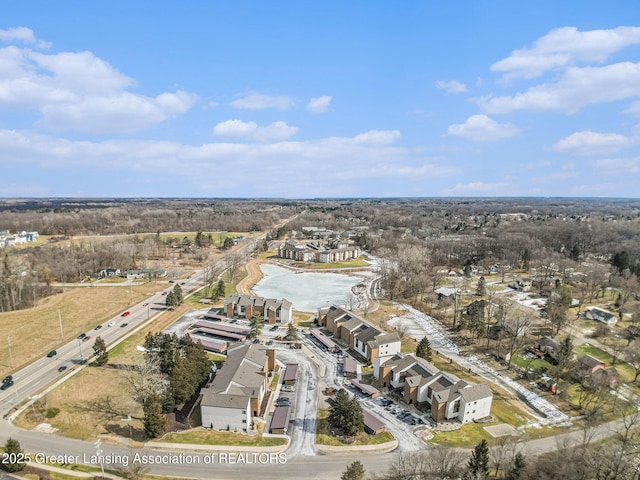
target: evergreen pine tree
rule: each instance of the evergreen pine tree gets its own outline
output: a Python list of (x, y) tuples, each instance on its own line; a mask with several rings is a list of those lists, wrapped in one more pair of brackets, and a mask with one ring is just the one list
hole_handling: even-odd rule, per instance
[(173, 292), (176, 305), (174, 306), (180, 306), (183, 302), (183, 293), (180, 285), (176, 284), (174, 287)]
[(24, 459), (24, 453), (20, 445), (19, 441), (11, 438), (9, 438), (4, 446), (4, 454), (0, 456), (0, 457), (4, 461), (0, 462), (0, 467), (7, 472), (12, 473), (20, 471), (26, 466), (26, 462), (19, 461)]
[(108, 361), (108, 352), (106, 348), (106, 345), (103, 339), (99, 335), (95, 340), (93, 347), (95, 359), (93, 363), (97, 366), (101, 366), (105, 365)]
[(143, 406), (144, 416), (144, 425), (145, 433), (151, 438), (155, 438), (163, 434), (166, 430), (166, 419), (162, 411), (162, 406), (157, 396), (154, 395), (149, 397)]
[(171, 309), (177, 306), (175, 295), (173, 291), (171, 291), (167, 294), (165, 303), (167, 307)]
[(488, 466), (489, 464), (489, 452), (488, 443), (483, 439), (474, 449), (468, 463), (468, 471), (464, 478), (467, 479), (481, 479), (487, 477), (489, 470)]
[(432, 352), (429, 341), (427, 337), (423, 337), (419, 343), (416, 349), (416, 356), (417, 356), (426, 360), (431, 361), (432, 357)]
[(505, 480), (520, 480), (522, 477), (526, 468), (526, 464), (525, 457), (521, 453), (517, 453), (514, 458), (513, 462), (505, 477)]
[(485, 276), (481, 276), (478, 281), (477, 284), (476, 294), (480, 296), (484, 296), (486, 293), (486, 281), (484, 277)]
[(360, 461), (355, 461), (350, 464), (342, 475), (341, 474), (340, 480), (365, 480), (365, 471), (364, 467)]

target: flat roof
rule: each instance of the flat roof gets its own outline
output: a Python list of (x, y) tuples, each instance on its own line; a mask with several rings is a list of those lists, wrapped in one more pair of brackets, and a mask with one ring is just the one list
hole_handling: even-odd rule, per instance
[(385, 427), (385, 424), (371, 413), (367, 410), (363, 409), (363, 415), (364, 425), (370, 429), (375, 432)]
[(283, 430), (286, 429), (288, 424), (291, 410), (291, 406), (279, 406), (275, 408), (271, 423), (270, 430), (279, 429)]
[(210, 339), (204, 338), (200, 336), (192, 336), (192, 340), (196, 343), (200, 343), (205, 350), (215, 353), (222, 353), (226, 351), (227, 347), (226, 342)]
[(246, 338), (246, 334), (236, 333), (230, 332), (216, 328), (198, 327), (196, 330), (197, 333), (204, 333), (212, 335), (216, 335), (222, 337), (239, 340), (243, 340)]
[(351, 384), (360, 389), (363, 393), (371, 395), (378, 394), (379, 390), (372, 386), (361, 382), (360, 380), (356, 379), (351, 379)]
[(356, 372), (357, 370), (357, 363), (355, 359), (349, 356), (345, 356), (343, 360), (343, 371), (346, 372)]
[(214, 328), (219, 330), (223, 330), (232, 333), (243, 334), (247, 335), (250, 331), (250, 327), (245, 327), (233, 325), (230, 325), (226, 323), (207, 321), (209, 320), (199, 320), (193, 324), (193, 328), (201, 327), (210, 328)]
[(311, 329), (311, 334), (324, 345), (329, 349), (333, 349), (337, 348), (337, 345), (325, 335), (317, 329)]
[(294, 380), (294, 382), (297, 378), (298, 372), (298, 364), (287, 364), (283, 379), (283, 381), (287, 381)]

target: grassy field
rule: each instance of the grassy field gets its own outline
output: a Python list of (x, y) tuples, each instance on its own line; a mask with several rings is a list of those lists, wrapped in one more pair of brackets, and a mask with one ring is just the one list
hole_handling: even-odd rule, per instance
[[(122, 371), (108, 366), (106, 367), (88, 367), (69, 379), (23, 413), (15, 422), (19, 427), (30, 429), (41, 423), (50, 423), (62, 435), (83, 440), (95, 438), (98, 434), (116, 434), (129, 438), (130, 426), (133, 439), (138, 442), (146, 439), (142, 422), (143, 414), (141, 406), (132, 401), (122, 379)], [(47, 419), (55, 410), (51, 409), (59, 409), (58, 413)], [(130, 414), (131, 422), (126, 420)]]
[(392, 434), (386, 431), (376, 435), (370, 435), (363, 431), (356, 436), (354, 442), (346, 444), (329, 434), (328, 417), (329, 413), (328, 409), (319, 409), (317, 413), (317, 424), (316, 443), (318, 444), (334, 446), (349, 446), (372, 445), (376, 445), (389, 442), (395, 440)]
[(264, 447), (285, 445), (287, 440), (282, 438), (264, 437), (261, 435), (253, 436), (228, 432), (215, 431), (215, 430), (198, 429), (191, 431), (177, 434), (168, 434), (158, 440), (162, 442), (192, 444), (214, 445), (237, 446), (249, 446)]
[[(0, 313), (0, 325), (2, 325), (2, 336), (0, 342), (0, 377), (17, 370), (31, 361), (77, 337), (79, 333), (91, 330), (97, 325), (114, 316), (146, 298), (159, 289), (158, 285), (149, 283), (131, 287), (93, 287), (71, 288), (62, 293), (43, 299), (37, 307), (14, 312)], [(8, 340), (9, 335), (11, 344), (11, 354), (13, 358), (13, 369), (9, 357)], [(62, 335), (61, 333), (59, 317), (62, 323)]]

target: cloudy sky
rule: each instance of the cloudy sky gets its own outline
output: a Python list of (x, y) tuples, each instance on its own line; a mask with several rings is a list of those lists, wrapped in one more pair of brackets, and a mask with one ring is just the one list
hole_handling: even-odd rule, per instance
[(640, 189), (640, 6), (637, 1), (496, 1), (426, 2), (337, 1), (129, 2), (114, 0), (107, 2), (64, 1), (11, 2), (4, 5), (0, 17), (0, 197), (276, 197), (527, 196), (639, 197)]

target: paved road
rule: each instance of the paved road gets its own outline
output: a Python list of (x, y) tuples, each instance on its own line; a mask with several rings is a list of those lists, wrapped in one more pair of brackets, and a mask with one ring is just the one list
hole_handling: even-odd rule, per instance
[[(85, 332), (91, 339), (87, 341), (76, 339), (56, 349), (57, 354), (50, 358), (45, 356), (13, 374), (14, 385), (6, 390), (0, 392), (0, 415), (5, 416), (19, 403), (25, 399), (34, 397), (45, 387), (53, 382), (73, 373), (75, 369), (83, 365), (83, 361), (92, 356), (95, 339), (98, 335), (110, 346), (120, 340), (156, 314), (165, 310), (165, 297), (162, 293), (167, 293), (174, 287), (175, 283), (159, 282), (157, 293), (127, 310), (129, 314), (125, 316), (118, 315), (100, 324), (100, 329)], [(185, 294), (199, 286), (202, 281), (203, 271), (198, 271), (180, 283)], [(63, 366), (68, 368), (61, 374), (58, 369)], [(108, 326), (110, 322), (116, 322), (112, 327)]]

